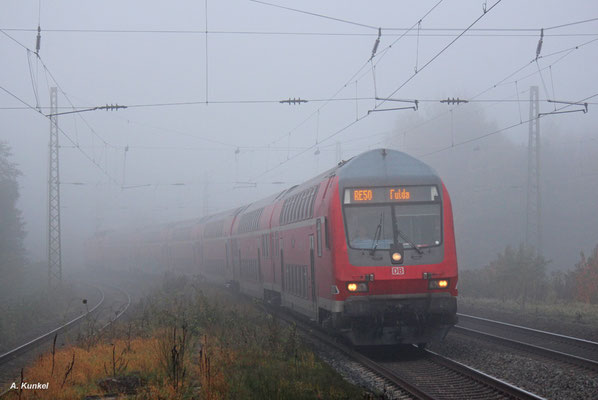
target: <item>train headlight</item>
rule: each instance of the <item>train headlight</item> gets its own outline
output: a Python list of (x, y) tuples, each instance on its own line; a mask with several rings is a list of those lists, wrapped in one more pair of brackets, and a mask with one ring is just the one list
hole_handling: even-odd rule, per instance
[(401, 242), (396, 244), (391, 244), (390, 249), (390, 253), (391, 263), (394, 264), (401, 264), (403, 263), (404, 255), (404, 248)]
[(352, 282), (347, 284), (347, 287), (348, 291), (353, 292), (367, 292), (368, 290), (368, 286), (367, 282)]
[(443, 289), (448, 287), (450, 282), (446, 279), (432, 279), (428, 281), (428, 288), (431, 289)]

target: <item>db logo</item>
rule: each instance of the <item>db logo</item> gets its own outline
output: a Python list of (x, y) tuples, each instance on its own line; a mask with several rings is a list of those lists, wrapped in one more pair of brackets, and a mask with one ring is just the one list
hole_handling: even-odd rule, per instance
[(405, 274), (405, 270), (404, 267), (392, 267), (391, 271), (392, 273), (392, 275), (403, 275)]

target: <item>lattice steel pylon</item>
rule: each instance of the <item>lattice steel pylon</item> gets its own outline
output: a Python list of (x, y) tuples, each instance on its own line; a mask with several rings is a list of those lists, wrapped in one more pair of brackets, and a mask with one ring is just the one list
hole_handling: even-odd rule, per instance
[(542, 250), (541, 229), (541, 215), (540, 160), (540, 132), (539, 109), (539, 93), (538, 86), (530, 86), (529, 132), (528, 153), (527, 199), (526, 225), (526, 245), (534, 248), (537, 254), (541, 255)]
[(49, 151), (49, 167), (48, 190), (48, 279), (49, 285), (58, 284), (62, 281), (61, 235), (60, 211), (59, 148), (59, 136), (57, 120), (57, 88), (53, 86), (50, 90), (50, 128)]

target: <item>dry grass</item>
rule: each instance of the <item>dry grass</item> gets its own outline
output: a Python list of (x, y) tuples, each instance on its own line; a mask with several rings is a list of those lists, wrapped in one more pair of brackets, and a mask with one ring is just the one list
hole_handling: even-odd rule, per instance
[[(52, 373), (52, 354), (49, 353), (41, 357), (32, 365), (24, 370), (24, 381), (31, 383), (44, 383), (49, 382), (49, 390), (23, 390), (22, 399), (46, 398), (51, 399), (70, 399), (79, 398), (84, 394), (103, 392), (96, 383), (102, 378), (111, 375), (113, 360), (113, 345), (118, 355), (122, 355), (127, 360), (127, 371), (152, 371), (157, 363), (157, 356), (156, 351), (158, 340), (154, 338), (146, 339), (132, 339), (128, 344), (125, 340), (117, 340), (112, 343), (100, 343), (88, 350), (78, 347), (71, 347), (56, 351), (54, 365), (54, 369)], [(74, 355), (74, 361), (71, 371), (68, 371)], [(126, 349), (130, 343), (130, 350)]]
[(121, 332), (119, 338), (106, 339), (91, 346), (65, 348), (56, 352), (54, 372), (52, 373), (52, 353), (43, 356), (25, 371), (25, 382), (49, 382), (49, 390), (23, 391), (22, 399), (78, 399), (92, 394), (101, 395), (107, 393), (98, 382), (113, 375), (140, 377), (142, 384), (132, 393), (121, 398), (154, 399), (305, 399), (321, 398), (338, 399), (364, 399), (362, 390), (347, 383), (333, 370), (302, 345), (294, 329), (280, 323), (270, 316), (257, 310), (254, 306), (227, 291), (191, 282), (187, 279), (171, 278), (165, 281), (161, 291), (139, 303), (133, 310), (136, 316), (128, 325), (114, 331)]

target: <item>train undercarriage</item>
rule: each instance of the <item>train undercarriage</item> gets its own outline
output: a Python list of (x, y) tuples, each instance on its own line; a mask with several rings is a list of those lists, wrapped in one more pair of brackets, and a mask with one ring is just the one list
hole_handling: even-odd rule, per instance
[(456, 298), (452, 296), (428, 296), (422, 297), (396, 298), (374, 298), (356, 297), (350, 298), (345, 302), (343, 311), (331, 313), (325, 323), (343, 335), (355, 345), (370, 346), (404, 344), (422, 344), (443, 340), (452, 326), (457, 322), (457, 309)]

